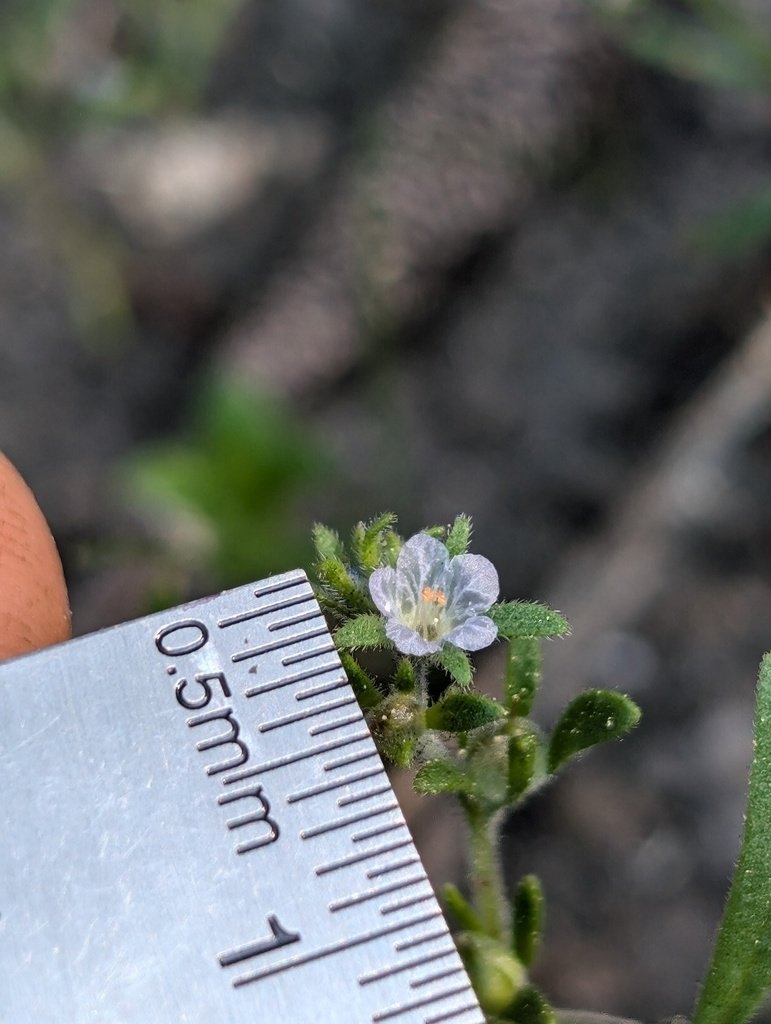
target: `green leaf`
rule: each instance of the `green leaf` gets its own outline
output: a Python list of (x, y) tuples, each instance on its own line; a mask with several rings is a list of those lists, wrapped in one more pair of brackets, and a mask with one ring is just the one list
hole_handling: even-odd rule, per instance
[(500, 719), (504, 714), (504, 710), (496, 701), (479, 694), (452, 692), (428, 709), (425, 716), (426, 725), (430, 728), (453, 733), (467, 732)]
[(385, 621), (382, 616), (375, 614), (363, 614), (349, 620), (339, 627), (333, 636), (338, 650), (353, 650), (365, 648), (375, 648), (387, 646), (390, 642), (386, 636)]
[(393, 686), (396, 691), (404, 693), (414, 693), (416, 686), (415, 672), (412, 662), (407, 658), (403, 658), (398, 662), (393, 678)]
[(363, 590), (351, 575), (346, 565), (338, 558), (331, 557), (322, 559), (315, 567), (317, 576), (322, 586), (335, 598), (339, 599), (345, 607), (351, 610), (371, 611), (374, 606), (368, 593)]
[(447, 535), (446, 544), (447, 550), (451, 557), (466, 553), (469, 547), (472, 530), (472, 521), (470, 517), (462, 513), (456, 517)]
[(341, 662), (360, 706), (363, 710), (371, 709), (379, 705), (383, 699), (383, 695), (379, 691), (370, 677), (353, 657), (345, 651), (340, 651)]
[(361, 522), (354, 527), (352, 537), (352, 547), (356, 561), (363, 573), (367, 576), (382, 563), (383, 534), (395, 525), (397, 518), (394, 513), (388, 512), (382, 514), (365, 524)]
[(439, 666), (447, 672), (460, 687), (466, 689), (471, 686), (473, 671), (470, 659), (466, 652), (450, 644), (445, 644), (437, 654), (434, 659)]
[(513, 934), (514, 952), (526, 967), (534, 961), (540, 940), (543, 923), (543, 895), (540, 883), (535, 875), (527, 875), (520, 880), (515, 892), (513, 902)]
[(566, 635), (570, 630), (567, 620), (559, 613), (541, 604), (534, 602), (520, 602), (516, 601), (496, 604), (486, 613), (498, 627), (499, 635), (509, 639), (521, 637), (545, 637)]
[(342, 543), (338, 534), (333, 530), (320, 523), (315, 523), (312, 532), (312, 536), (315, 549), (320, 560), (331, 559), (337, 560), (341, 562), (344, 558), (344, 549)]
[(509, 644), (504, 683), (504, 703), (512, 716), (526, 716), (531, 709), (541, 678), (541, 648), (538, 639), (530, 637), (520, 637), (511, 640)]
[(557, 1020), (555, 1012), (539, 989), (532, 985), (526, 985), (520, 990), (510, 1007), (505, 1010), (504, 1019), (519, 1024), (556, 1024)]
[(538, 750), (538, 736), (531, 730), (523, 730), (510, 737), (508, 744), (508, 786), (507, 795), (510, 802), (516, 801), (526, 790), (533, 778)]
[(382, 536), (382, 561), (385, 566), (395, 567), (399, 553), (403, 545), (403, 541), (400, 535), (394, 530), (386, 530)]
[(525, 980), (525, 969), (512, 953), (496, 939), (487, 935), (465, 931), (456, 935), (456, 943), (480, 1004), (487, 1017), (499, 1015), (509, 1019), (507, 1009), (513, 1006)]
[(507, 762), (508, 738), (502, 735), (492, 737), (485, 733), (478, 733), (473, 736), (466, 749), (466, 771), (473, 784), (473, 788), (469, 794), (480, 807), (491, 813), (509, 805), (511, 801), (509, 796)]
[(442, 889), (442, 897), (448, 909), (462, 930), (474, 933), (479, 933), (483, 931), (483, 924), (478, 914), (453, 883), (446, 883)]
[(578, 696), (569, 704), (557, 724), (551, 738), (548, 755), (548, 771), (553, 772), (570, 758), (585, 749), (603, 742), (621, 737), (638, 723), (641, 711), (631, 699), (617, 692), (601, 690), (588, 690)]
[(693, 1017), (693, 1024), (743, 1024), (752, 1018), (771, 985), (771, 821), (771, 655), (767, 654), (762, 661), (759, 675), (755, 721), (755, 748), (750, 774), (748, 799), (742, 845), (710, 966)]
[(414, 780), (414, 789), (421, 794), (434, 794), (450, 792), (460, 793), (469, 792), (473, 789), (473, 784), (461, 766), (449, 759), (437, 759), (428, 762), (419, 769)]

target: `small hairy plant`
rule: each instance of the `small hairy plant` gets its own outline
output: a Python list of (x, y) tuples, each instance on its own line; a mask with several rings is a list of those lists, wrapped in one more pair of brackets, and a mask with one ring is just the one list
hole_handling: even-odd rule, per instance
[[(529, 981), (528, 971), (538, 949), (543, 917), (543, 897), (535, 875), (523, 877), (512, 894), (505, 892), (498, 855), (500, 830), (506, 814), (526, 801), (576, 755), (599, 743), (623, 736), (639, 721), (640, 711), (629, 698), (617, 692), (592, 689), (581, 694), (570, 703), (549, 733), (529, 718), (541, 675), (541, 640), (568, 634), (568, 622), (557, 612), (536, 602), (500, 600), (498, 574), (489, 559), (468, 552), (472, 526), (469, 517), (460, 514), (450, 526), (429, 528), (404, 541), (396, 530), (396, 515), (388, 513), (354, 527), (348, 544), (322, 524), (315, 527), (317, 596), (332, 622), (336, 645), (382, 756), (390, 764), (415, 770), (414, 787), (421, 794), (452, 794), (463, 812), (469, 841), (469, 899), (451, 884), (444, 887), (444, 900), (459, 929), (455, 938), (481, 1004), (490, 1021), (512, 1021), (521, 1024), (554, 1024), (555, 1013), (542, 993)], [(474, 690), (474, 667), (470, 654), (499, 642), (506, 646), (502, 701)]]

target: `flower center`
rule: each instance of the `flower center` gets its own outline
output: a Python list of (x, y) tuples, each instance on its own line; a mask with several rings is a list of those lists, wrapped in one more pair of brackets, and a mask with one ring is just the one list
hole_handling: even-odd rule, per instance
[(447, 602), (446, 596), (442, 590), (438, 589), (434, 589), (428, 586), (424, 586), (421, 592), (421, 597), (423, 601), (439, 606), (446, 606)]
[(447, 604), (447, 597), (441, 589), (424, 586), (421, 591), (420, 598), (416, 612), (414, 629), (427, 641), (432, 641), (449, 631), (441, 628), (441, 623), (444, 616), (444, 609)]

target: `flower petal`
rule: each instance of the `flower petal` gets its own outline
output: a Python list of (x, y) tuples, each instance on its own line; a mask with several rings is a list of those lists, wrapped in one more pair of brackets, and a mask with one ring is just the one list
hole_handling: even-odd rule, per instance
[(497, 599), (499, 592), (499, 581), (497, 572), (493, 564), (483, 556), (472, 554), (467, 554), (454, 557), (449, 565), (452, 576), (452, 613), (459, 618), (487, 611)]
[(395, 568), (381, 568), (372, 572), (369, 582), (370, 592), (376, 606), (386, 618), (386, 633), (402, 653), (419, 656), (438, 652), (445, 641), (467, 650), (478, 650), (491, 644), (497, 636), (497, 629), (491, 619), (484, 615), (498, 596), (499, 586), (497, 572), (489, 560), (479, 555), (460, 555), (451, 559), (444, 543), (422, 532), (410, 538), (401, 548)]
[(369, 587), (371, 596), (378, 610), (387, 617), (394, 615), (397, 609), (396, 600), (396, 583), (397, 575), (394, 569), (387, 567), (374, 570), (369, 577)]
[(443, 639), (428, 641), (423, 639), (417, 632), (393, 618), (388, 618), (386, 625), (386, 634), (394, 643), (399, 651), (404, 654), (417, 656), (435, 653), (442, 647)]
[(401, 581), (408, 585), (416, 599), (425, 586), (435, 586), (438, 579), (446, 586), (446, 576), (450, 559), (446, 548), (441, 542), (423, 533), (411, 537), (403, 546), (397, 559), (396, 572)]
[(491, 645), (497, 637), (498, 631), (493, 621), (487, 616), (477, 615), (463, 622), (444, 637), (444, 641), (462, 649), (470, 651), (476, 651)]

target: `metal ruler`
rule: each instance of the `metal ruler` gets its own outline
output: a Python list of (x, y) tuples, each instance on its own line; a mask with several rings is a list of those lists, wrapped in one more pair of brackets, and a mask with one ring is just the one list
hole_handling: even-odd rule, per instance
[(296, 570), (0, 665), (0, 1022), (8, 1024), (258, 1024), (263, 1021), (304, 1024), (483, 1024), (484, 1020), (308, 581)]

